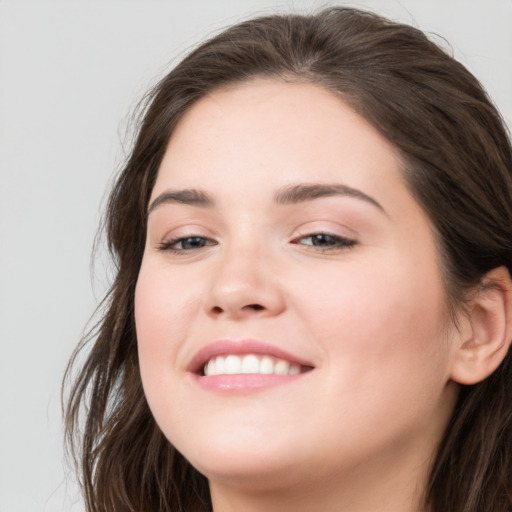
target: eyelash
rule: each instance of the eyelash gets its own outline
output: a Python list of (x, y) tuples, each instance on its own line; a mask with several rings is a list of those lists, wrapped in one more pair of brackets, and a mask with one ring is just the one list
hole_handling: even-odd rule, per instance
[[(317, 251), (324, 252), (349, 249), (358, 244), (355, 240), (340, 236), (321, 232), (319, 233), (314, 233), (298, 237), (290, 242), (295, 245), (303, 245), (311, 247)], [(182, 254), (202, 249), (208, 247), (217, 245), (217, 241), (201, 236), (187, 236), (183, 237), (179, 237), (168, 240), (158, 245), (158, 250), (175, 254)], [(178, 248), (176, 246), (193, 240), (192, 244), (196, 244), (195, 246)], [(311, 239), (311, 243), (299, 243), (307, 239)]]
[[(315, 248), (315, 250), (323, 252), (349, 249), (358, 244), (355, 240), (340, 236), (321, 232), (319, 233), (313, 233), (299, 237), (293, 240), (292, 243), (296, 244), (307, 239), (311, 239), (311, 243), (303, 244)], [(315, 245), (315, 241), (319, 242), (323, 241), (328, 243), (328, 245)]]

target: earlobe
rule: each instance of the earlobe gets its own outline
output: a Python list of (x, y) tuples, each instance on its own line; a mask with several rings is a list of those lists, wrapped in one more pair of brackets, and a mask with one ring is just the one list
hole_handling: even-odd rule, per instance
[(452, 380), (465, 385), (475, 384), (483, 380), (496, 370), (505, 357), (510, 347), (512, 335), (512, 282), (508, 270), (503, 266), (494, 269), (485, 275), (481, 282), (481, 286), (472, 302), (468, 320), (472, 329), (467, 330), (470, 334), (462, 338), (453, 362), (451, 376)]

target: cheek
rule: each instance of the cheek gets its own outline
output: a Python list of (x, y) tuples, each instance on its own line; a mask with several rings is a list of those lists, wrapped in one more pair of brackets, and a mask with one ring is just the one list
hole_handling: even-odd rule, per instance
[[(382, 268), (367, 266), (364, 272), (351, 272), (330, 280), (321, 290), (304, 287), (302, 291), (304, 309), (309, 306), (308, 327), (311, 336), (315, 336), (323, 351), (328, 371), (324, 389), (331, 405), (329, 415), (324, 420), (326, 424), (345, 425), (357, 425), (356, 429), (347, 429), (344, 435), (355, 443), (361, 434), (376, 443), (390, 436), (401, 437), (418, 429), (422, 431), (435, 422), (431, 418), (447, 417), (452, 401), (446, 401), (445, 387), (449, 379), (450, 357), (451, 352), (446, 330), (446, 311), (443, 289), (436, 277), (436, 272), (411, 278), (411, 269), (386, 271)], [(375, 430), (375, 423), (383, 425), (378, 436)], [(389, 418), (395, 419), (392, 423), (387, 423)]]
[(147, 348), (159, 351), (176, 345), (176, 340), (182, 339), (189, 325), (191, 312), (197, 310), (200, 294), (193, 289), (190, 282), (180, 282), (180, 273), (170, 271), (163, 265), (156, 265), (151, 262), (142, 265), (138, 279), (135, 294), (135, 317), (138, 343), (141, 350), (145, 350)]
[(166, 327), (164, 321), (165, 301), (165, 295), (159, 284), (146, 272), (143, 264), (138, 279), (135, 294), (134, 311), (141, 378), (146, 396), (151, 406), (152, 402), (151, 398), (161, 386), (157, 377), (160, 373), (158, 369), (160, 364), (167, 359), (165, 352)]
[(180, 358), (180, 351), (191, 325), (191, 309), (196, 308), (197, 302), (190, 288), (177, 281), (178, 272), (171, 276), (164, 265), (156, 265), (151, 261), (144, 261), (140, 271), (135, 292), (135, 319), (140, 371), (143, 388), (149, 406), (156, 421), (167, 434), (170, 430), (171, 418), (176, 417), (177, 400), (169, 400), (169, 396), (179, 395), (179, 383), (176, 379), (184, 363)]
[(310, 330), (322, 344), (330, 361), (344, 366), (344, 370), (356, 381), (360, 376), (355, 372), (377, 375), (391, 374), (398, 370), (402, 374), (423, 370), (429, 363), (437, 368), (447, 354), (446, 328), (447, 322), (445, 296), (440, 277), (431, 260), (418, 273), (416, 265), (394, 259), (393, 265), (386, 265), (386, 261), (358, 268), (350, 267), (350, 272), (341, 271), (324, 277), (321, 286), (317, 285), (320, 280), (306, 282), (301, 289), (296, 291), (302, 295), (302, 312), (306, 311)]
[(195, 307), (193, 294), (182, 292), (188, 288), (168, 276), (168, 271), (164, 268), (155, 268), (151, 265), (143, 262), (137, 283), (135, 294), (135, 319), (140, 368), (143, 385), (149, 400), (166, 385), (165, 381), (170, 378), (177, 371), (179, 363), (177, 355), (190, 325), (189, 315), (192, 307)]
[(139, 277), (136, 288), (135, 297), (135, 318), (138, 346), (141, 357), (141, 365), (145, 360), (147, 355), (155, 355), (160, 353), (164, 347), (166, 338), (168, 334), (167, 318), (172, 315), (168, 305), (172, 302), (171, 298), (159, 281), (154, 278), (142, 268)]

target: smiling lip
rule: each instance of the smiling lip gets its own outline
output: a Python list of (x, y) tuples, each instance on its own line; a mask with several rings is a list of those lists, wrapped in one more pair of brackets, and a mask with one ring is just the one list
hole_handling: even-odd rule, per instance
[(253, 355), (269, 356), (278, 359), (286, 360), (291, 364), (298, 365), (302, 367), (313, 368), (312, 364), (297, 357), (275, 346), (262, 342), (254, 340), (243, 340), (239, 341), (227, 340), (219, 340), (204, 347), (195, 355), (187, 367), (187, 371), (194, 373), (201, 373), (204, 366), (208, 361), (218, 356), (255, 354)]
[[(187, 371), (192, 374), (203, 388), (220, 391), (247, 391), (276, 385), (292, 381), (303, 376), (312, 369), (313, 365), (275, 346), (255, 340), (219, 340), (204, 347), (195, 355), (187, 367)], [(266, 374), (260, 373), (224, 373), (208, 376), (204, 375), (204, 368), (208, 362), (221, 356), (245, 356), (250, 354), (260, 358), (271, 358), (275, 361), (279, 360), (285, 362), (291, 367), (300, 368), (300, 371), (285, 375), (273, 373)]]

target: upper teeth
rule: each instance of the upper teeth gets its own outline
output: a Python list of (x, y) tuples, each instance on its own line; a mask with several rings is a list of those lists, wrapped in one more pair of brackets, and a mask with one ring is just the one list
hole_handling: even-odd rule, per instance
[(293, 375), (301, 373), (301, 365), (294, 364), (282, 359), (275, 358), (268, 356), (257, 356), (252, 353), (247, 355), (236, 355), (218, 356), (208, 361), (204, 368), (204, 376), (210, 376), (228, 374), (265, 374), (288, 375)]

